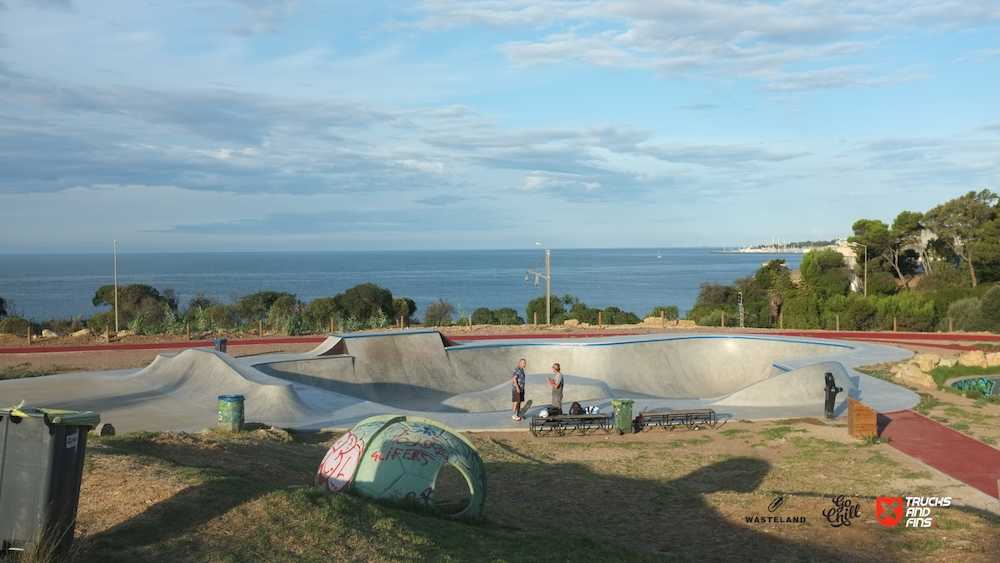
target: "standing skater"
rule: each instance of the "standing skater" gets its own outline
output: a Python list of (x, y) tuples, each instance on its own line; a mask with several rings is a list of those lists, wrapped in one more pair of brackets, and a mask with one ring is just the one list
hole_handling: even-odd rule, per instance
[(552, 368), (554, 375), (545, 377), (552, 387), (551, 402), (552, 406), (558, 408), (561, 412), (561, 406), (563, 394), (564, 380), (559, 363), (554, 363)]
[(514, 370), (512, 380), (513, 380), (512, 389), (513, 415), (512, 420), (522, 420), (518, 413), (525, 394), (525, 374), (524, 369), (526, 366), (526, 359), (521, 359), (518, 366)]

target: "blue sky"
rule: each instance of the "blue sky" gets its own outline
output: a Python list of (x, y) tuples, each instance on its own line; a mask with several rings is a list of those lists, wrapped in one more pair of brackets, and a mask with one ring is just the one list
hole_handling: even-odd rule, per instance
[(105, 252), (116, 239), (119, 251), (326, 250), (528, 248), (537, 240), (551, 248), (720, 246), (844, 237), (858, 218), (892, 220), (900, 211), (923, 211), (969, 191), (998, 190), (1000, 175), (1000, 4), (993, 0), (855, 2), (851, 0), (554, 2), (534, 1), (325, 2), (268, 0), (142, 2), (118, 0), (1, 0), (0, 22), (0, 253)]

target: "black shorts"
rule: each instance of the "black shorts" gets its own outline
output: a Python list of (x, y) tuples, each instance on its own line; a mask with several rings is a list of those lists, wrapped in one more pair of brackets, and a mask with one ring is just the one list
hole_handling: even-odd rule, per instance
[(523, 402), (524, 398), (524, 392), (523, 388), (520, 392), (512, 388), (512, 403), (519, 403)]

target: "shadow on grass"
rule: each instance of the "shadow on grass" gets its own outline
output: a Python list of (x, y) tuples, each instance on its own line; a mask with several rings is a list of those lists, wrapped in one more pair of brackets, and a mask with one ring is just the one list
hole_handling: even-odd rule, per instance
[[(150, 507), (145, 513), (83, 541), (88, 560), (173, 561), (320, 561), (339, 560), (424, 561), (443, 560), (467, 562), (540, 560), (635, 561), (900, 561), (892, 552), (869, 556), (848, 545), (841, 548), (822, 546), (812, 541), (777, 538), (776, 529), (798, 527), (799, 532), (829, 525), (819, 513), (804, 512), (792, 503), (770, 513), (767, 506), (773, 499), (758, 495), (751, 496), (752, 506), (729, 508), (729, 517), (718, 504), (720, 495), (738, 505), (758, 489), (772, 467), (760, 458), (738, 457), (712, 463), (675, 479), (648, 479), (594, 472), (591, 466), (572, 462), (526, 463), (522, 461), (489, 462), (490, 494), (483, 520), (467, 523), (451, 521), (427, 511), (412, 510), (396, 504), (377, 503), (352, 495), (325, 493), (309, 486), (295, 489), (241, 470), (232, 471), (216, 466), (194, 468), (202, 483)], [(805, 516), (809, 524), (745, 522), (745, 518), (788, 518)], [(141, 455), (148, 455), (152, 448), (141, 446)]]

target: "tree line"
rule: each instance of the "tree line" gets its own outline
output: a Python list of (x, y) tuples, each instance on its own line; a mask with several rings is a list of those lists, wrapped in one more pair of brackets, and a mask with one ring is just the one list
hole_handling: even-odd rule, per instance
[[(890, 225), (874, 218), (855, 221), (848, 242), (854, 247), (857, 258), (853, 273), (845, 264), (844, 255), (833, 249), (814, 250), (804, 254), (800, 266), (801, 280), (796, 285), (780, 259), (768, 263), (754, 275), (734, 281), (730, 286), (703, 282), (695, 305), (686, 315), (701, 325), (719, 325), (725, 317), (729, 326), (736, 324), (741, 312), (746, 326), (805, 329), (878, 330), (933, 330), (1000, 331), (1000, 253), (1000, 197), (988, 190), (968, 193), (924, 212), (902, 211)], [(861, 287), (851, 290), (851, 272)]]

